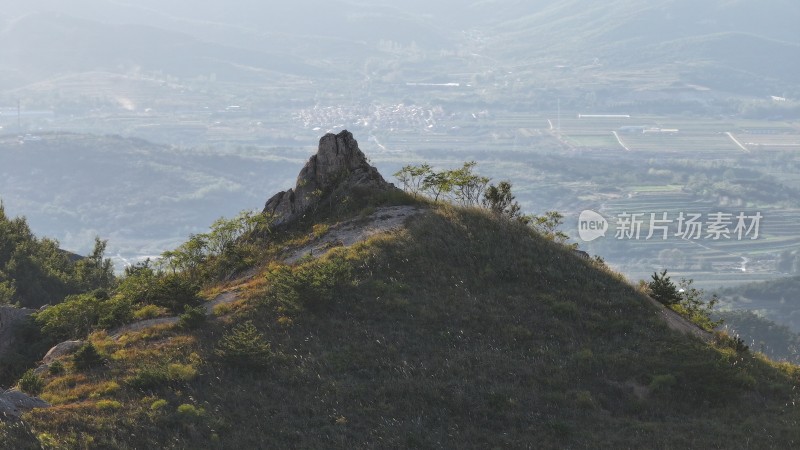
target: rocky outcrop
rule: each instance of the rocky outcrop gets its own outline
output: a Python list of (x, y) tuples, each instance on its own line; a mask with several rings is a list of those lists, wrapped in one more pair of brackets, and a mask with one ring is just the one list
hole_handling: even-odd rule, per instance
[(85, 342), (80, 340), (72, 340), (68, 341), (62, 342), (51, 348), (43, 358), (42, 361), (43, 364), (49, 364), (60, 357), (74, 353), (83, 346)]
[(35, 310), (6, 306), (0, 306), (0, 358), (14, 345), (14, 335), (13, 328), (27, 318)]
[(299, 173), (295, 188), (280, 192), (267, 201), (264, 212), (275, 216), (274, 225), (280, 225), (302, 217), (319, 202), (341, 193), (362, 190), (386, 190), (397, 189), (393, 184), (386, 182), (376, 168), (370, 165), (351, 133), (345, 130), (336, 135), (328, 133), (320, 139), (317, 153), (311, 157)]
[(4, 392), (0, 392), (0, 419), (9, 418), (18, 418), (22, 413), (35, 408), (45, 408), (51, 406), (46, 402), (36, 397), (32, 397), (16, 389), (12, 389)]
[(39, 365), (35, 368), (34, 373), (36, 375), (43, 376), (48, 372), (52, 363), (56, 360), (64, 356), (74, 353), (82, 347), (86, 342), (79, 340), (71, 340), (59, 343), (50, 349), (43, 358)]

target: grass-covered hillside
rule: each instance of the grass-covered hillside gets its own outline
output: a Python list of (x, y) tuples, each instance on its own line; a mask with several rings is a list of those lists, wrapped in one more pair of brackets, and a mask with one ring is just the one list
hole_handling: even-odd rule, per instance
[[(335, 246), (321, 257), (319, 251), (288, 266), (279, 257), (328, 233), (336, 223), (322, 223), (299, 230), (274, 231), (265, 242), (260, 272), (246, 271), (202, 291), (205, 297), (236, 299), (216, 306), (211, 320), (189, 320), (118, 332), (98, 331), (88, 338), (93, 345), (60, 359), (38, 378), (40, 397), (54, 406), (25, 413), (22, 422), (0, 423), (0, 441), (11, 448), (272, 448), (510, 448), (791, 448), (800, 442), (796, 401), (799, 369), (787, 364), (775, 364), (747, 351), (711, 344), (670, 330), (647, 299), (621, 277), (514, 222), (484, 210), (434, 205), (411, 217), (404, 228), (377, 235), (349, 247)], [(365, 223), (382, 209), (369, 208), (360, 215)]]

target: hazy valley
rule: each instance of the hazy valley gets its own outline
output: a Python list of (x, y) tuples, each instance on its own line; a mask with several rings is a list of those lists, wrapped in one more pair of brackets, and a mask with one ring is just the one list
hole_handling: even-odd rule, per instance
[[(616, 0), (600, 4), (587, 1), (370, 2), (305, 0), (278, 4), (241, 0), (229, 4), (185, 1), (33, 0), (3, 7), (0, 16), (0, 198), (8, 223), (0, 250), (0, 300), (25, 298), (31, 308), (79, 294), (73, 305), (100, 313), (94, 324), (52, 333), (43, 318), (22, 332), (35, 345), (4, 360), (0, 376), (7, 386), (60, 339), (94, 344), (104, 363), (87, 368), (67, 354), (56, 358), (66, 371), (38, 373), (49, 408), (31, 411), (20, 430), (0, 427), (0, 433), (49, 448), (92, 447), (73, 433), (82, 429), (104, 445), (151, 426), (164, 427), (177, 448), (206, 443), (255, 447), (260, 439), (273, 439), (281, 446), (355, 445), (442, 447), (464, 444), (521, 446), (531, 436), (543, 436), (545, 446), (590, 447), (596, 434), (601, 446), (744, 446), (748, 435), (769, 447), (797, 441), (792, 399), (797, 367), (770, 362), (756, 352), (795, 363), (800, 362), (800, 233), (800, 58), (799, 5), (787, 0), (752, 1)], [(507, 179), (523, 213), (561, 212), (568, 243), (604, 261), (586, 260), (526, 229), (518, 229), (483, 210), (464, 210), (419, 199), (327, 186), (315, 194), (326, 200), (294, 229), (250, 241), (253, 222), (230, 253), (207, 254), (197, 266), (142, 266), (144, 261), (185, 252), (242, 210), (258, 217), (270, 195), (291, 187), (323, 135), (347, 129), (386, 181), (403, 186), (393, 174), (410, 165), (429, 164), (434, 171), (455, 170), (468, 161), (494, 184)], [(696, 340), (668, 330), (642, 300), (653, 293), (635, 284), (662, 270), (722, 296), (714, 313), (741, 342), (719, 337)], [(221, 337), (237, 335), (267, 342), (269, 382), (221, 356)], [(424, 210), (360, 244), (341, 236), (403, 208)], [(270, 415), (269, 424), (251, 436), (234, 436), (237, 419)], [(213, 377), (231, 382), (238, 402), (253, 388), (265, 393), (247, 407), (220, 400), (226, 390)], [(103, 257), (76, 262), (50, 248), (50, 237), (66, 251), (91, 256), (97, 237), (107, 241)], [(294, 406), (266, 407), (283, 397), (316, 390), (322, 394), (293, 397), (312, 417), (305, 420)], [(203, 310), (209, 321), (183, 328), (183, 303)], [(23, 216), (42, 246), (23, 259), (27, 233), (15, 216)], [(28, 263), (43, 276), (28, 290), (10, 275), (24, 273)], [(286, 252), (331, 251), (321, 260), (287, 259)], [(104, 284), (99, 261), (109, 257), (119, 278)], [(687, 235), (683, 218), (696, 214), (703, 231)], [(150, 445), (165, 437), (144, 431), (132, 447)], [(308, 438), (280, 430), (302, 426), (318, 430)], [(430, 411), (416, 426), (407, 417), (417, 407)], [(350, 342), (336, 336), (337, 326), (361, 337)], [(715, 438), (744, 420), (747, 424), (722, 441)], [(165, 350), (163, 359), (146, 350), (151, 340)], [(502, 380), (484, 392), (474, 386), (487, 379)], [(740, 411), (755, 402), (765, 408), (751, 416)], [(111, 426), (117, 417), (129, 418), (130, 428)], [(172, 304), (158, 296), (166, 291), (181, 298)], [(401, 429), (402, 440), (390, 438), (393, 423)], [(438, 258), (450, 265), (426, 273)], [(195, 395), (205, 384), (215, 384), (207, 396)], [(90, 411), (101, 411), (95, 421), (83, 422)], [(116, 326), (142, 327), (114, 334)], [(373, 363), (364, 355), (387, 353)]]

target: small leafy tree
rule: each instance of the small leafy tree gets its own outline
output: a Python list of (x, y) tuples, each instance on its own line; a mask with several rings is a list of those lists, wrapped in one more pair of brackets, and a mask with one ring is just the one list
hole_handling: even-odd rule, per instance
[(101, 300), (92, 294), (83, 294), (68, 297), (62, 302), (34, 314), (34, 319), (41, 327), (42, 333), (56, 339), (74, 339), (81, 338), (87, 335), (97, 323), (99, 319), (101, 306)]
[(490, 180), (489, 178), (473, 173), (473, 169), (477, 164), (474, 160), (463, 164), (462, 168), (446, 172), (454, 201), (463, 206), (476, 206), (480, 205), (483, 194)]
[(517, 219), (521, 217), (520, 212), (521, 208), (511, 191), (512, 185), (509, 181), (502, 181), (497, 185), (491, 184), (486, 189), (483, 198), (483, 206), (496, 214), (503, 215), (513, 219)]
[(182, 272), (191, 277), (195, 277), (200, 267), (205, 261), (209, 253), (208, 238), (207, 234), (196, 234), (190, 236), (189, 240), (182, 244), (174, 250), (164, 252), (162, 255), (163, 263), (175, 273)]
[(175, 274), (181, 274), (199, 283), (204, 283), (214, 278), (235, 271), (248, 256), (252, 256), (258, 249), (257, 245), (258, 239), (268, 233), (275, 218), (274, 215), (250, 211), (242, 211), (235, 217), (230, 219), (220, 218), (215, 221), (207, 233), (194, 234), (184, 243), (176, 249), (162, 253), (161, 265)]
[(183, 311), (185, 306), (193, 307), (199, 305), (202, 300), (198, 294), (200, 289), (198, 285), (192, 280), (179, 274), (166, 274), (158, 278), (154, 288), (153, 296), (150, 301), (153, 304), (167, 308), (174, 313), (179, 313)]
[(427, 164), (423, 164), (418, 166), (411, 165), (407, 165), (393, 175), (402, 183), (403, 190), (412, 194), (416, 198), (418, 194), (422, 193), (425, 178), (432, 172), (431, 166)]
[(559, 228), (563, 223), (564, 218), (562, 214), (556, 211), (547, 211), (544, 215), (540, 216), (530, 215), (532, 216), (526, 216), (524, 220), (527, 222), (532, 229), (548, 239), (561, 244), (566, 244), (569, 239), (568, 235), (559, 229)]
[(100, 288), (108, 289), (112, 287), (115, 280), (112, 261), (104, 256), (107, 246), (107, 240), (102, 240), (98, 237), (95, 237), (95, 243), (92, 253), (88, 256), (78, 261), (75, 265), (76, 276), (83, 288), (88, 290)]
[(711, 319), (713, 308), (719, 303), (719, 299), (717, 295), (712, 293), (709, 299), (704, 290), (695, 288), (692, 285), (694, 280), (682, 278), (679, 284), (678, 292), (680, 296), (680, 300), (677, 305), (673, 305), (673, 309), (685, 316), (707, 331), (711, 331), (724, 322), (721, 320), (715, 321)]
[(660, 274), (656, 272), (651, 276), (652, 280), (648, 285), (650, 296), (654, 299), (667, 306), (670, 306), (679, 303), (681, 300), (681, 296), (676, 285), (671, 280), (669, 276), (667, 276), (667, 271), (665, 268)]
[(423, 191), (435, 201), (438, 201), (442, 194), (447, 194), (452, 188), (452, 179), (447, 172), (430, 172), (424, 178), (422, 186)]

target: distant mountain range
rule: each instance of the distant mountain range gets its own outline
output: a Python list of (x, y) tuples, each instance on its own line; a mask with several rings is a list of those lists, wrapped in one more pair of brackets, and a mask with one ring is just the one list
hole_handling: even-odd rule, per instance
[[(608, 85), (607, 77), (634, 87), (651, 86), (653, 76), (723, 91), (750, 96), (779, 95), (794, 96), (800, 92), (795, 74), (800, 70), (800, 34), (796, 25), (800, 14), (800, 4), (784, 0), (752, 1), (620, 0), (599, 3), (586, 0), (526, 2), (511, 0), (450, 5), (410, 2), (397, 5), (381, 1), (368, 4), (347, 0), (327, 2), (312, 0), (273, 4), (247, 0), (229, 3), (180, 1), (160, 2), (147, 0), (134, 3), (87, 0), (66, 3), (53, 0), (37, 0), (7, 7), (0, 43), (0, 55), (6, 63), (4, 79), (17, 72), (17, 81), (72, 70), (89, 70), (139, 66), (181, 76), (215, 74), (225, 80), (239, 82), (264, 82), (266, 73), (275, 72), (304, 75), (313, 78), (330, 76), (330, 70), (343, 75), (378, 53), (375, 46), (383, 40), (428, 51), (451, 53), (429, 63), (439, 70), (453, 72), (483, 65), (485, 69), (508, 69), (534, 79), (548, 79), (562, 87), (579, 84)], [(553, 73), (553, 66), (575, 69)], [(329, 59), (344, 63), (331, 65)]]

